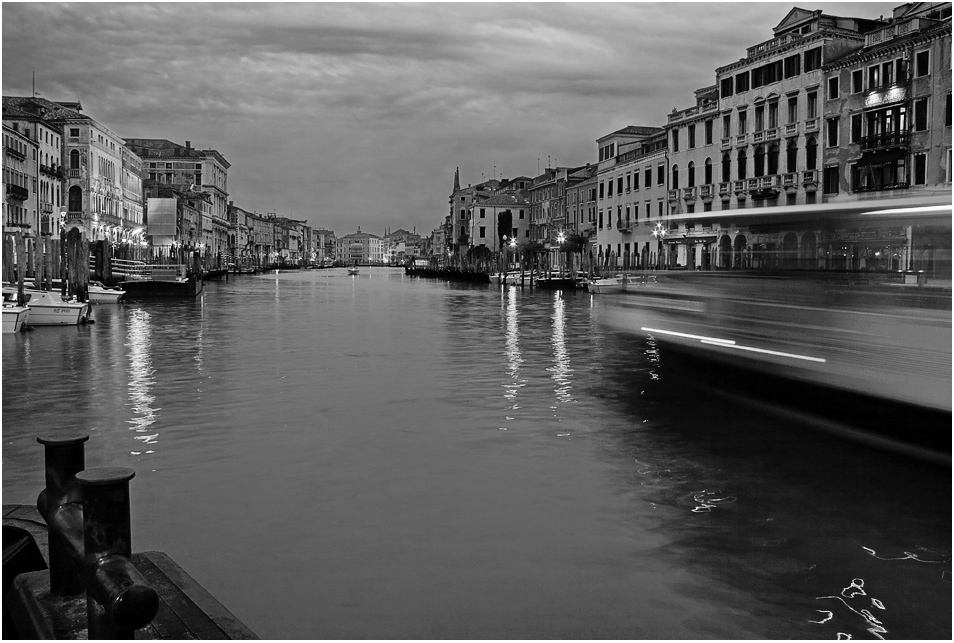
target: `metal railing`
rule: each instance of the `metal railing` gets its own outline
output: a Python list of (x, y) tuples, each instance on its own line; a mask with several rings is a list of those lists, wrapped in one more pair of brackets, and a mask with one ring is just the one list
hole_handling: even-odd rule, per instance
[(85, 468), (85, 444), (89, 435), (70, 433), (36, 437), (45, 450), (46, 487), (38, 496), (37, 507), (49, 527), (49, 557), (50, 591), (53, 596), (69, 596), (87, 592), (88, 639), (135, 639), (135, 630), (147, 626), (158, 614), (159, 596), (132, 562), (129, 481), (136, 475), (132, 469), (117, 467)]

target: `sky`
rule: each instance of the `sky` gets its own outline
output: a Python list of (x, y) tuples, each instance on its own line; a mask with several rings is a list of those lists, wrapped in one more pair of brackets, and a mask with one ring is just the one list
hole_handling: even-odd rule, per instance
[(163, 138), (200, 149), (216, 149), (229, 160), (228, 198), (243, 209), (299, 219), (342, 235), (360, 230), (380, 235), (401, 227), (425, 235), (444, 221), (456, 167), (463, 187), (493, 178), (537, 175), (546, 167), (582, 165), (599, 160), (596, 139), (628, 125), (663, 127), (669, 112), (694, 105), (694, 90), (715, 84), (715, 68), (743, 59), (747, 47), (772, 38), (774, 28), (794, 6), (836, 15), (867, 18), (889, 16), (898, 3), (799, 2), (685, 3), (236, 3), (2, 3), (2, 94), (27, 96), (35, 93), (54, 101), (81, 101), (84, 113), (124, 138)]

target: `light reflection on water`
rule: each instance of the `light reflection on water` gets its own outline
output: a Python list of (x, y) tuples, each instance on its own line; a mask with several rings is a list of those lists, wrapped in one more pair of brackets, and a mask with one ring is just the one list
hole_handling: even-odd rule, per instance
[[(599, 295), (449, 284), (408, 278), (396, 271), (364, 270), (357, 278), (332, 270), (232, 278), (231, 282), (209, 283), (198, 301), (139, 303), (95, 308), (96, 325), (74, 329), (44, 329), (3, 338), (3, 501), (33, 502), (43, 481), (42, 456), (34, 436), (47, 427), (67, 425), (89, 431), (88, 465), (133, 466), (133, 548), (166, 551), (261, 637), (274, 638), (834, 638), (838, 637), (950, 638), (950, 471), (934, 471), (760, 415), (693, 387), (667, 368), (666, 354), (652, 344), (602, 327)], [(841, 595), (852, 579), (863, 579), (867, 597)]]

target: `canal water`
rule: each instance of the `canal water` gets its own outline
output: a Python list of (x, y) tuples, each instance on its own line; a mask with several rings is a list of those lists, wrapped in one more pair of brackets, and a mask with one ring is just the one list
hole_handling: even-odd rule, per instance
[(690, 381), (648, 340), (602, 324), (608, 296), (454, 284), (406, 277), (399, 269), (365, 269), (355, 278), (338, 269), (244, 276), (209, 283), (198, 300), (96, 305), (94, 326), (41, 329), (2, 337), (3, 503), (33, 503), (43, 484), (42, 453), (35, 436), (60, 427), (88, 431), (87, 465), (132, 467), (133, 550), (164, 550), (256, 633), (266, 638), (509, 638), (854, 638), (951, 639), (951, 469), (880, 452), (753, 408)]

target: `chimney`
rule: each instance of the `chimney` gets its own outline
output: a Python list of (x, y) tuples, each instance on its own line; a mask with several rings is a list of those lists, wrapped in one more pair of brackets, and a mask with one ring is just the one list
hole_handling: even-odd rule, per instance
[(185, 142), (185, 146), (186, 150), (190, 150), (191, 148), (191, 141), (187, 140)]

